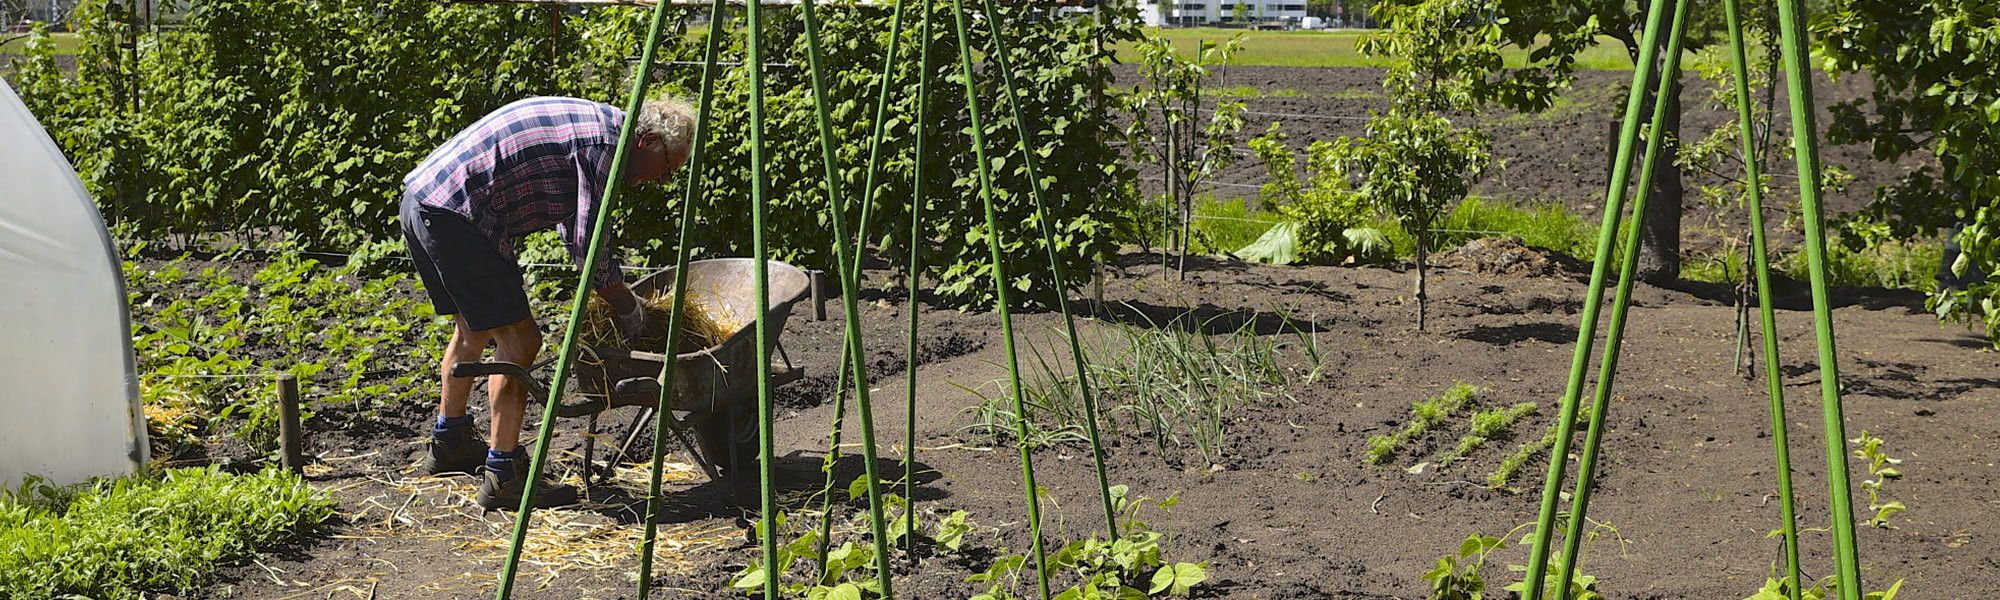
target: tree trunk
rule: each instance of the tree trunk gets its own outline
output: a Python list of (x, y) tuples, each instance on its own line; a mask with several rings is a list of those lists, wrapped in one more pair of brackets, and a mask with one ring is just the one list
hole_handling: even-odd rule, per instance
[[(1682, 126), (1682, 86), (1679, 72), (1667, 74), (1671, 83), (1664, 100), (1655, 94), (1656, 87), (1649, 87), (1646, 103), (1650, 110), (1654, 102), (1668, 102), (1662, 129), (1667, 136), (1661, 148), (1646, 210), (1644, 226), (1640, 233), (1637, 275), (1641, 280), (1653, 283), (1673, 282), (1679, 278), (1682, 205), (1684, 193), (1681, 168), (1675, 163)], [(1651, 67), (1657, 76), (1667, 59), (1665, 47), (1668, 42), (1667, 36), (1659, 36), (1660, 49), (1658, 61)]]

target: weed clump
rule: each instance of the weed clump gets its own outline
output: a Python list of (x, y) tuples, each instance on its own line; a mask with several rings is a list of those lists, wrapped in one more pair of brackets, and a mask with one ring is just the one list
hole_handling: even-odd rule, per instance
[[(1560, 423), (1559, 419), (1551, 423), (1542, 437), (1522, 443), (1513, 454), (1504, 459), (1495, 471), (1490, 474), (1487, 479), (1488, 486), (1494, 488), (1506, 487), (1516, 473), (1528, 460), (1552, 447), (1556, 439)], [(1592, 408), (1588, 406), (1581, 406), (1576, 416), (1578, 424), (1588, 421)]]
[(1460, 382), (1438, 396), (1414, 403), (1412, 412), (1414, 417), (1407, 426), (1393, 434), (1370, 436), (1365, 461), (1370, 465), (1381, 464), (1394, 456), (1403, 445), (1434, 428), (1448, 416), (1462, 410), (1481, 388)]
[(1497, 439), (1509, 435), (1508, 431), (1516, 422), (1537, 411), (1538, 407), (1535, 402), (1523, 402), (1507, 407), (1498, 407), (1479, 412), (1472, 418), (1472, 431), (1461, 438), (1455, 447), (1439, 459), (1439, 467), (1446, 466), (1486, 444), (1490, 440)]
[(212, 468), (170, 469), (157, 478), (138, 476), (68, 488), (49, 487), (32, 480), (18, 491), (0, 493), (0, 576), (0, 597), (17, 598), (85, 597), (111, 599), (140, 598), (145, 591), (191, 591), (202, 585), (216, 568), (312, 530), (332, 515), (335, 502), (324, 493), (307, 487), (297, 476), (274, 466), (254, 475), (232, 475)]

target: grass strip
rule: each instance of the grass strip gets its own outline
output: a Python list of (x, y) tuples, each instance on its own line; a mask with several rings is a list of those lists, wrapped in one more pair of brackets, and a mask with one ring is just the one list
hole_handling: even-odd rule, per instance
[(166, 470), (157, 477), (134, 476), (61, 489), (31, 481), (17, 491), (0, 493), (0, 597), (24, 599), (70, 597), (130, 600), (148, 592), (186, 592), (198, 589), (216, 569), (312, 530), (333, 514), (334, 501), (289, 472), (273, 466), (255, 474), (235, 475), (211, 467)]
[[(1202, 42), (1222, 42), (1238, 35), (1244, 36), (1243, 50), (1232, 58), (1230, 65), (1317, 67), (1383, 67), (1389, 64), (1390, 58), (1363, 55), (1355, 45), (1371, 31), (1349, 30), (1254, 31), (1241, 29), (1205, 27), (1149, 29), (1144, 33), (1168, 38), (1183, 56), (1196, 51)], [(1599, 36), (1596, 44), (1577, 54), (1577, 67), (1586, 70), (1630, 70), (1632, 63), (1621, 42), (1605, 36)], [(1510, 45), (1499, 50), (1504, 67), (1515, 68), (1525, 66), (1529, 61), (1532, 50)], [(1138, 61), (1136, 50), (1129, 42), (1116, 46), (1120, 62), (1131, 64)]]
[(1370, 436), (1365, 461), (1370, 465), (1381, 464), (1396, 455), (1399, 449), (1410, 441), (1433, 429), (1447, 417), (1465, 408), (1480, 389), (1469, 384), (1459, 382), (1438, 396), (1414, 403), (1412, 410), (1414, 418), (1402, 429), (1393, 434)]

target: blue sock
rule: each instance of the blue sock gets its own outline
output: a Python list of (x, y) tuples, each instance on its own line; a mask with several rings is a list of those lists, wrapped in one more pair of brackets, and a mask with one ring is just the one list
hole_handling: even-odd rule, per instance
[(471, 424), (471, 418), (469, 414), (456, 417), (447, 417), (440, 414), (435, 421), (432, 432), (435, 437), (445, 437), (446, 432), (465, 431)]
[(514, 476), (514, 469), (517, 458), (525, 458), (519, 447), (513, 452), (504, 452), (488, 449), (485, 464), (487, 468), (499, 475), (501, 481), (510, 481)]

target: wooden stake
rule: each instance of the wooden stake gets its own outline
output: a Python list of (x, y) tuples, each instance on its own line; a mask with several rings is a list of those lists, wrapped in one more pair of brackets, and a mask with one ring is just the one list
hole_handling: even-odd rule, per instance
[(280, 435), (284, 466), (295, 473), (301, 473), (304, 463), (300, 417), (300, 402), (297, 379), (293, 374), (280, 374), (278, 378), (280, 423)]

